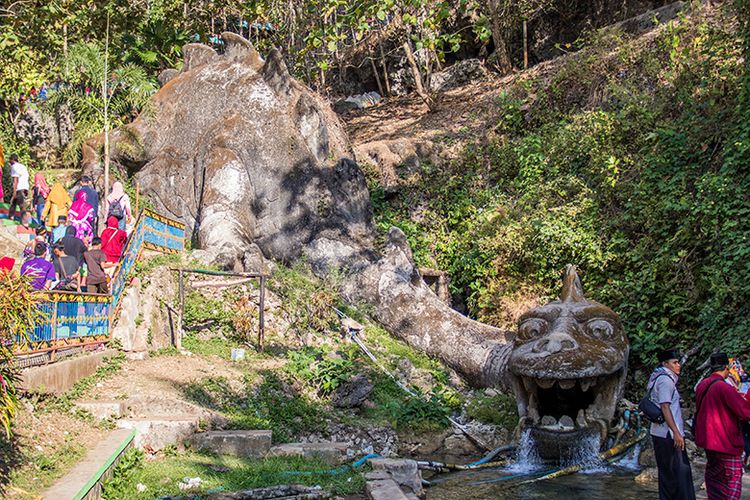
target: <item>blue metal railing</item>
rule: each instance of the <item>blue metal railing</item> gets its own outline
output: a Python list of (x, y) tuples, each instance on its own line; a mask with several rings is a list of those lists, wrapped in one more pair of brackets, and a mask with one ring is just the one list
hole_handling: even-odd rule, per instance
[(85, 293), (48, 291), (49, 300), (40, 305), (44, 318), (38, 322), (30, 333), (28, 342), (17, 342), (15, 350), (17, 354), (54, 351), (65, 347), (105, 342), (110, 339), (110, 327), (118, 311), (119, 304), (137, 260), (145, 248), (168, 253), (178, 253), (184, 250), (185, 226), (145, 208), (139, 215), (127, 242), (117, 271), (111, 283), (111, 294), (105, 295)]

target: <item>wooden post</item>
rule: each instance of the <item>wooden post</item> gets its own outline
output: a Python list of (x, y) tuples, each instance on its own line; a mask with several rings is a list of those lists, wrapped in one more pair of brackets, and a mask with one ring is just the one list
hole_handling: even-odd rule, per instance
[(524, 17), (523, 22), (523, 43), (524, 65), (524, 69), (528, 69), (528, 46), (527, 25), (527, 21)]
[(383, 70), (383, 74), (386, 94), (386, 96), (390, 96), (391, 91), (390, 90), (389, 76), (388, 73), (387, 66), (381, 40), (378, 38), (379, 50), (381, 59), (381, 63)]
[(426, 92), (423, 85), (421, 74), (417, 65), (409, 41), (403, 43), (403, 48), (410, 66), (416, 85), (416, 92), (428, 107), (431, 110), (433, 106), (432, 100)]
[(382, 96), (384, 95), (384, 91), (377, 69), (375, 62), (373, 57), (370, 57), (371, 66), (375, 77), (379, 92)]
[(265, 333), (264, 328), (264, 319), (265, 297), (265, 291), (266, 277), (261, 275), (260, 280), (260, 285), (259, 308), (259, 332), (258, 343), (260, 353), (264, 350), (264, 337)]
[(184, 317), (184, 285), (183, 281), (184, 277), (183, 271), (181, 268), (179, 271), (179, 286), (178, 291), (179, 295), (180, 313), (180, 322), (183, 315)]
[(53, 308), (52, 318), (51, 319), (52, 337), (51, 341), (53, 349), (50, 354), (50, 362), (53, 362), (56, 349), (56, 336), (57, 322), (58, 302), (55, 300)]

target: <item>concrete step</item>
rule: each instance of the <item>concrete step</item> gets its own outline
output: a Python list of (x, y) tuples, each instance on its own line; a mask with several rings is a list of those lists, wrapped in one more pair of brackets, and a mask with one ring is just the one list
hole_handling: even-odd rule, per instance
[(272, 430), (237, 430), (235, 431), (212, 431), (195, 434), (187, 439), (187, 443), (196, 448), (209, 451), (221, 455), (229, 455), (241, 457), (263, 457), (268, 453), (271, 448), (272, 440)]
[(366, 481), (366, 489), (367, 497), (371, 500), (408, 500), (408, 498), (401, 490), (396, 482), (391, 479), (382, 479), (378, 480)]
[(116, 464), (124, 453), (132, 446), (135, 435), (131, 430), (119, 429), (112, 432), (93, 449), (65, 476), (59, 480), (55, 484), (42, 494), (42, 498), (52, 500), (101, 498), (101, 480)]
[(75, 406), (92, 414), (96, 418), (102, 420), (109, 418), (121, 418), (125, 412), (125, 404), (120, 400), (85, 400), (75, 403)]
[(134, 440), (134, 445), (138, 447), (149, 447), (153, 450), (160, 450), (171, 444), (179, 444), (197, 432), (200, 418), (194, 415), (181, 415), (177, 414), (172, 416), (165, 416), (119, 419), (117, 423), (117, 428), (136, 430), (137, 433)]
[(288, 443), (275, 446), (269, 450), (268, 456), (300, 456), (310, 458), (318, 458), (330, 464), (339, 464), (347, 458), (347, 444), (335, 442), (323, 442), (321, 443)]

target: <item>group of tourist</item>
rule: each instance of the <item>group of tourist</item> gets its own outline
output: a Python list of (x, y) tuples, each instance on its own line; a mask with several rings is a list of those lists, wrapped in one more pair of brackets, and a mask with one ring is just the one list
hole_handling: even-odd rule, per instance
[[(738, 360), (732, 359), (725, 353), (713, 353), (709, 359), (710, 375), (699, 382), (695, 388), (696, 411), (693, 417), (693, 431), (696, 445), (704, 449), (706, 453), (705, 487), (709, 500), (737, 500), (741, 499), (743, 467), (750, 457), (750, 440), (746, 440), (742, 422), (750, 421), (750, 394), (748, 390), (748, 377), (744, 372)], [(647, 391), (651, 400), (661, 408), (663, 423), (652, 422), (650, 430), (659, 474), (659, 497), (663, 500), (691, 500), (696, 499), (691, 468), (685, 447), (683, 418), (680, 403), (680, 394), (677, 386), (681, 368), (680, 355), (677, 350), (671, 349), (658, 354), (659, 365), (650, 376)]]
[[(50, 189), (42, 172), (37, 173), (31, 187), (27, 167), (21, 163), (16, 155), (10, 155), (10, 172), (12, 188), (8, 218), (17, 220), (34, 238), (24, 247), (21, 274), (30, 276), (32, 286), (39, 290), (49, 290), (80, 291), (104, 294), (109, 293), (109, 282), (118, 264), (127, 240), (127, 222), (132, 219), (130, 201), (120, 182), (115, 182), (103, 208), (106, 215), (106, 228), (99, 234), (98, 215), (100, 211), (99, 195), (90, 177), (83, 175), (73, 200), (61, 183), (55, 183)], [(0, 187), (0, 199), (4, 196)]]

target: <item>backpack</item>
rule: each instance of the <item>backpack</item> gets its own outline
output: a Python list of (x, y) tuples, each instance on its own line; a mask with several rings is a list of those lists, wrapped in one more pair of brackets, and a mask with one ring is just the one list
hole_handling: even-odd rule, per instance
[(122, 206), (120, 202), (121, 198), (117, 200), (110, 203), (108, 211), (107, 217), (112, 216), (119, 220), (123, 218), (125, 214)]
[(655, 378), (653, 383), (647, 391), (646, 395), (641, 400), (639, 404), (639, 409), (643, 412), (647, 419), (653, 423), (659, 424), (663, 424), (665, 420), (660, 406), (653, 402), (650, 397), (657, 380), (659, 377), (667, 375), (666, 373), (661, 373)]

